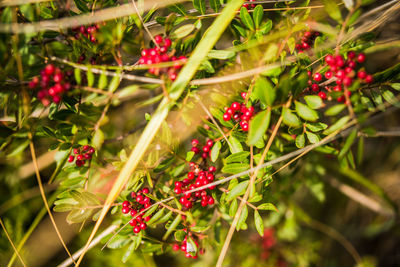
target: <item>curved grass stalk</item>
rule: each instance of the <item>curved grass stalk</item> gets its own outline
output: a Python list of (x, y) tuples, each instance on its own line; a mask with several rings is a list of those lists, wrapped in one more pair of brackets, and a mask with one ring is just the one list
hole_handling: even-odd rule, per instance
[(0, 217), (0, 222), (1, 226), (3, 229), (7, 238), (9, 241), (13, 249), (15, 254), (17, 255), (21, 262), (24, 267), (26, 267), (26, 265), (18, 250), (17, 249), (14, 244), (6, 229), (5, 225), (4, 225), (2, 220)]
[[(224, 9), (221, 15), (217, 18), (206, 32), (188, 60), (187, 64), (183, 67), (176, 80), (171, 87), (168, 98), (164, 97), (163, 101), (159, 105), (145, 129), (117, 178), (108, 195), (101, 213), (87, 242), (82, 253), (75, 266), (79, 266), (89, 246), (112, 204), (115, 200), (126, 183), (130, 178), (161, 125), (166, 118), (170, 109), (174, 103), (171, 101), (176, 101), (181, 95), (195, 74), (201, 63), (218, 40), (235, 15), (235, 11), (243, 4), (244, 0), (236, 0), (230, 2)], [(140, 177), (137, 177), (136, 183)]]

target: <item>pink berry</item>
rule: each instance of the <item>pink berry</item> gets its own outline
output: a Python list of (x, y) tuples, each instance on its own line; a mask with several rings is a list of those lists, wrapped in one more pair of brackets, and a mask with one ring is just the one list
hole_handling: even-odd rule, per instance
[(361, 70), (361, 72), (360, 70), (357, 74), (357, 77), (360, 79), (365, 79), (367, 75), (367, 73), (366, 72)]
[(154, 39), (157, 44), (161, 44), (163, 41), (163, 37), (159, 35), (158, 35), (154, 37)]
[(357, 60), (359, 63), (363, 63), (364, 62), (366, 57), (365, 58), (365, 54), (361, 53), (357, 56)]
[(368, 83), (372, 83), (373, 81), (373, 76), (371, 75), (367, 75), (365, 78), (365, 82)]

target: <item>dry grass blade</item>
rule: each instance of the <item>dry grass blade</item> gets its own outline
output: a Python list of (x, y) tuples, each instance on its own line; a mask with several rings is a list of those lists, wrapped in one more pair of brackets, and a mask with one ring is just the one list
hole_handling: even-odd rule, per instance
[(58, 237), (63, 246), (65, 250), (68, 254), (72, 261), (74, 261), (71, 254), (68, 249), (63, 239), (55, 222), (54, 218), (52, 214), (49, 206), (47, 200), (44, 190), (40, 175), (36, 157), (35, 149), (34, 147), (32, 134), (29, 131), (28, 136), (28, 137), (30, 141), (30, 148), (31, 154), (35, 169), (36, 176), (38, 183), (41, 195), (45, 206)]
[(6, 235), (6, 236), (10, 243), (13, 248), (13, 249), (20, 260), (22, 264), (22, 265), (26, 267), (26, 265), (24, 261), (19, 253), (19, 252), (15, 246), (5, 227), (5, 225), (4, 225), (2, 220), (0, 217), (0, 223)]
[(15, 6), (29, 4), (39, 3), (44, 2), (48, 2), (52, 0), (3, 0), (0, 2), (0, 6)]
[[(90, 243), (89, 248), (89, 249), (95, 246), (105, 237), (113, 232), (117, 229), (117, 226), (115, 225), (111, 225), (102, 232)], [(70, 257), (66, 259), (62, 263), (57, 266), (59, 267), (66, 267), (72, 264), (73, 263)], [(83, 250), (83, 248), (81, 248), (73, 254), (73, 258), (77, 258), (82, 254)]]
[(173, 103), (170, 101), (175, 101), (179, 98), (194, 75), (203, 60), (218, 40), (235, 15), (235, 11), (242, 5), (243, 0), (236, 0), (229, 3), (224, 9), (222, 13), (213, 23), (198, 44), (191, 55), (175, 81), (172, 85), (168, 97), (164, 97), (163, 101), (159, 105), (157, 109), (152, 116), (150, 121), (144, 130), (135, 147), (114, 183), (106, 199), (105, 204), (81, 255), (77, 262), (76, 266), (79, 266), (89, 246), (112, 204), (118, 196), (120, 192), (130, 178), (157, 132), (166, 118)]
[[(236, 227), (243, 209), (246, 204), (248, 198), (250, 194), (250, 191), (254, 183), (260, 168), (257, 168), (253, 174), (251, 175), (249, 184), (243, 197), (237, 210), (233, 221), (230, 227), (223, 246), (218, 259), (216, 266), (221, 267), (227, 252)], [(260, 161), (257, 167), (259, 167), (263, 164), (269, 150), (277, 133), (283, 118), (281, 115), (278, 121), (275, 126), (261, 157)], [(288, 104), (291, 100), (290, 98)]]

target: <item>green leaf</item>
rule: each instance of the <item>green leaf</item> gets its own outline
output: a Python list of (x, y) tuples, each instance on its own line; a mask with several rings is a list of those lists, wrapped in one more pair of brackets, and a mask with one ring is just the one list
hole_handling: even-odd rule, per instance
[(231, 135), (228, 139), (230, 144), (231, 144), (230, 149), (231, 153), (235, 153), (243, 151), (243, 148), (239, 140)]
[(239, 162), (241, 162), (246, 161), (247, 163), (247, 158), (250, 154), (250, 152), (246, 151), (242, 151), (230, 155), (225, 159), (226, 161), (226, 163)]
[(163, 207), (162, 209), (160, 209), (157, 213), (153, 215), (149, 221), (146, 223), (149, 225), (154, 224), (159, 219), (163, 216), (164, 212), (165, 207), (164, 209)]
[(171, 234), (173, 230), (174, 231), (179, 224), (181, 220), (182, 216), (183, 215), (179, 214), (178, 215), (171, 224), (168, 228), (166, 233), (164, 235), (162, 239), (165, 240), (167, 239), (170, 234)]
[(248, 215), (248, 209), (246, 204), (243, 208), (242, 212), (241, 213), (237, 224), (236, 229), (239, 230), (241, 229), (243, 224), (246, 222)]
[(254, 92), (256, 96), (260, 101), (262, 103), (267, 106), (271, 106), (273, 103), (276, 97), (276, 92), (275, 92), (273, 84), (270, 82), (264, 77), (260, 76), (257, 80), (255, 84), (255, 90)]
[(124, 254), (122, 258), (122, 262), (125, 263), (126, 263), (131, 256), (133, 252), (136, 248), (135, 249), (136, 245), (136, 242), (132, 242), (127, 249)]
[(206, 225), (208, 226), (196, 226), (190, 227), (190, 230), (194, 232), (199, 233), (204, 232), (211, 228), (211, 225)]
[(392, 82), (391, 87), (396, 90), (400, 90), (400, 83), (393, 83)]
[(382, 94), (383, 98), (392, 105), (396, 107), (400, 107), (400, 104), (398, 100), (394, 94), (390, 91), (389, 90), (385, 90)]
[(81, 74), (81, 70), (79, 68), (75, 68), (74, 71), (74, 75), (75, 81), (76, 81), (78, 85), (80, 85), (82, 80)]
[(231, 190), (229, 192), (226, 198), (227, 201), (230, 201), (241, 195), (243, 195), (245, 192), (249, 183), (249, 179), (238, 184)]
[(214, 162), (218, 159), (221, 147), (221, 145), (220, 141), (216, 141), (218, 142), (215, 142), (212, 148), (210, 158), (211, 156), (211, 161)]
[(304, 98), (308, 106), (313, 109), (318, 109), (322, 107), (323, 106), (323, 102), (321, 98), (319, 96), (315, 95), (308, 95), (304, 97)]
[(117, 248), (121, 248), (130, 242), (131, 239), (127, 236), (118, 235), (114, 237), (107, 245), (108, 248), (116, 249)]
[(260, 205), (256, 208), (259, 210), (265, 210), (274, 211), (278, 212), (278, 210), (274, 204), (270, 203), (264, 203)]
[(175, 4), (168, 7), (172, 11), (184, 16), (188, 14), (187, 13), (184, 6), (182, 4), (178, 3), (179, 4)]
[(310, 121), (314, 121), (318, 119), (319, 118), (318, 113), (307, 106), (297, 101), (295, 101), (295, 105), (297, 113), (300, 117), (306, 120)]
[(264, 226), (262, 218), (257, 210), (255, 210), (254, 213), (254, 221), (257, 232), (259, 233), (262, 238), (264, 234)]
[(322, 0), (325, 9), (328, 15), (335, 20), (339, 22), (342, 22), (342, 18), (341, 13), (339, 7), (334, 0)]
[(349, 136), (347, 138), (343, 146), (343, 147), (339, 153), (338, 158), (341, 159), (345, 156), (350, 149), (355, 140), (356, 136), (357, 138), (357, 133), (358, 133), (357, 129), (353, 129)]
[(258, 29), (262, 21), (264, 13), (262, 5), (258, 5), (254, 8), (253, 13), (253, 18), (254, 24), (256, 29)]
[(318, 135), (315, 134), (310, 132), (306, 132), (307, 138), (308, 139), (310, 143), (314, 144), (319, 142), (320, 140), (318, 136)]
[(98, 88), (100, 89), (104, 89), (107, 85), (108, 82), (107, 77), (104, 72), (101, 72), (101, 74), (98, 81)]
[(113, 92), (117, 89), (119, 85), (121, 80), (120, 77), (120, 73), (118, 72), (117, 71), (116, 76), (113, 77), (109, 85), (108, 90), (109, 92)]
[(86, 13), (90, 11), (86, 3), (84, 2), (86, 1), (80, 0), (74, 0), (74, 2), (77, 8), (84, 13)]
[(303, 148), (305, 145), (305, 139), (304, 134), (300, 134), (299, 136), (298, 134), (295, 141), (296, 147), (301, 148)]
[(149, 216), (157, 209), (159, 205), (158, 204), (151, 207), (151, 208), (144, 213), (142, 217), (144, 218)]
[(104, 141), (104, 134), (101, 129), (98, 129), (95, 133), (92, 140), (92, 144), (98, 151), (99, 149), (102, 145)]
[(241, 21), (248, 29), (253, 30), (254, 30), (254, 24), (252, 19), (248, 11), (245, 7), (242, 7), (240, 10), (240, 17)]
[(296, 115), (292, 113), (290, 109), (284, 107), (282, 110), (283, 122), (285, 124), (291, 127), (295, 128), (300, 126), (301, 125), (301, 121), (300, 120)]
[(190, 162), (195, 154), (193, 151), (188, 151), (190, 152), (187, 152), (185, 160), (189, 162), (189, 160)]
[(224, 50), (210, 50), (207, 56), (208, 58), (212, 58), (216, 59), (225, 60), (231, 58), (235, 56), (235, 52), (234, 51)]
[(245, 163), (233, 163), (226, 165), (220, 170), (224, 173), (232, 174), (236, 174), (247, 170), (249, 169), (249, 164)]
[(259, 140), (259, 139), (263, 138), (264, 133), (266, 132), (269, 126), (270, 122), (271, 114), (271, 110), (269, 109), (264, 111), (260, 112), (250, 121), (250, 125), (248, 137), (248, 144), (251, 145), (255, 145)]
[(268, 19), (270, 20), (268, 20), (261, 26), (260, 30), (264, 35), (268, 33), (272, 28), (272, 20)]
[(193, 0), (193, 4), (194, 8), (196, 8), (203, 16), (205, 13), (206, 9), (206, 5), (205, 0)]
[(93, 73), (90, 68), (88, 68), (87, 73), (87, 77), (88, 85), (89, 87), (93, 87), (94, 82), (94, 78), (95, 78)]
[(211, 8), (216, 12), (218, 12), (221, 6), (220, 0), (210, 0), (209, 3)]
[(193, 24), (186, 24), (182, 26), (175, 30), (171, 33), (171, 38), (176, 39), (182, 38), (187, 36), (188, 35), (195, 29), (195, 25)]
[(327, 129), (323, 132), (323, 134), (328, 135), (338, 130), (344, 126), (350, 118), (348, 117), (350, 116), (345, 116), (341, 118), (338, 121), (332, 125)]
[(326, 110), (325, 113), (326, 116), (335, 116), (341, 112), (342, 110), (346, 108), (346, 105), (344, 104), (337, 104), (339, 105), (335, 105)]
[(315, 122), (317, 123), (305, 123), (306, 126), (310, 131), (315, 132), (317, 132), (325, 129), (329, 126), (327, 124), (319, 122)]
[(233, 199), (233, 201), (231, 203), (229, 211), (229, 216), (233, 218), (234, 217), (238, 207), (238, 203), (236, 199)]

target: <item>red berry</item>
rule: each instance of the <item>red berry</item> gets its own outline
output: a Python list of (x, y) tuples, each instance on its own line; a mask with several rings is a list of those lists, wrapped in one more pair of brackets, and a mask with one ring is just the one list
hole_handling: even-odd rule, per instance
[(182, 192), (182, 191), (181, 187), (177, 187), (174, 189), (174, 193), (177, 194), (181, 194)]
[(210, 166), (208, 171), (211, 172), (215, 172), (216, 171), (216, 167), (214, 166)]
[(53, 81), (56, 83), (60, 83), (63, 79), (63, 75), (60, 73), (56, 73), (53, 77)]
[(122, 207), (129, 207), (130, 205), (129, 201), (125, 201), (122, 203)]
[(205, 159), (208, 157), (208, 153), (204, 152), (203, 154), (202, 152), (202, 158)]
[(321, 74), (317, 72), (316, 74), (315, 72), (313, 79), (314, 77), (314, 80), (318, 82), (322, 80), (322, 75)]
[(145, 187), (142, 189), (142, 193), (145, 194), (149, 194), (149, 188)]
[(353, 51), (349, 51), (347, 54), (348, 58), (351, 59), (355, 58), (356, 57), (356, 53)]
[(133, 232), (137, 234), (138, 233), (142, 230), (141, 229), (139, 226), (135, 226), (133, 229)]
[(351, 86), (352, 82), (352, 79), (349, 77), (344, 77), (343, 82), (344, 85), (348, 87)]
[(194, 172), (188, 172), (187, 176), (189, 180), (190, 178), (190, 180), (194, 179), (195, 175)]
[(214, 204), (214, 200), (213, 197), (209, 197), (208, 199), (208, 203), (209, 205), (213, 205)]
[(352, 61), (348, 61), (347, 65), (349, 65), (347, 66), (353, 69), (357, 68), (356, 67), (356, 62)]
[(172, 248), (174, 251), (178, 251), (180, 248), (181, 247), (177, 244), (174, 244), (172, 247)]
[(341, 69), (342, 70), (338, 70), (335, 76), (339, 79), (343, 79), (345, 76), (345, 71)]
[(359, 63), (363, 63), (365, 60), (365, 54), (361, 53), (357, 56), (357, 60)]
[(327, 71), (325, 74), (325, 78), (327, 79), (331, 79), (333, 77), (333, 73), (331, 71)]
[(79, 152), (80, 154), (79, 149), (75, 148), (76, 149), (73, 149), (74, 154), (79, 154)]
[(196, 154), (198, 154), (200, 151), (201, 150), (197, 147), (192, 147), (191, 150), (192, 151)]
[(199, 144), (199, 141), (197, 139), (193, 139), (191, 142), (192, 146), (195, 147)]
[(157, 44), (161, 44), (163, 41), (163, 37), (159, 35), (158, 35), (154, 37), (154, 39)]
[(129, 222), (130, 225), (132, 226), (136, 226), (138, 222), (137, 221), (136, 219), (131, 219)]
[(248, 131), (249, 127), (249, 124), (246, 122), (242, 124), (241, 127), (243, 131)]
[(74, 160), (74, 156), (70, 155), (68, 158), (68, 162), (73, 162)]
[(130, 213), (133, 218), (138, 212), (137, 210), (133, 209), (131, 209)]
[(223, 118), (223, 120), (228, 121), (231, 119), (231, 115), (227, 113), (224, 113)]
[(206, 144), (208, 147), (212, 147), (213, 145), (213, 140), (209, 139), (206, 143)]
[(44, 70), (47, 75), (52, 75), (54, 73), (55, 69), (54, 65), (50, 64), (46, 65), (46, 66)]
[(146, 223), (142, 222), (140, 225), (140, 229), (145, 230), (147, 227)]
[(126, 214), (130, 212), (130, 208), (128, 207), (123, 207), (122, 209), (122, 213), (125, 214)]
[(367, 73), (366, 72), (361, 70), (361, 72), (360, 70), (357, 74), (357, 77), (361, 79), (365, 79), (367, 75)]
[(144, 197), (142, 195), (138, 195), (136, 198), (136, 201), (139, 203), (143, 202)]
[(319, 85), (317, 84), (312, 84), (311, 89), (312, 87), (312, 91), (317, 92), (319, 91)]
[(341, 67), (344, 66), (345, 63), (343, 57), (341, 55), (337, 55), (336, 57), (335, 55), (335, 64), (337, 67)]
[(164, 43), (164, 44), (166, 47), (170, 47), (172, 43), (170, 39), (169, 38), (165, 38)]
[(342, 90), (342, 87), (340, 85), (336, 85), (333, 89), (334, 91), (338, 92)]
[(169, 73), (169, 77), (171, 81), (173, 81), (177, 78), (177, 74), (175, 73)]
[(84, 158), (85, 157), (81, 154), (80, 153), (77, 157), (77, 160), (83, 160)]
[(325, 100), (327, 96), (326, 97), (326, 93), (321, 91), (321, 92), (318, 93), (318, 95), (321, 99)]
[(367, 75), (365, 78), (365, 82), (368, 83), (372, 83), (373, 81), (373, 76), (371, 75)]
[(240, 103), (236, 102), (233, 102), (231, 105), (231, 107), (234, 111), (238, 111), (242, 108), (241, 107)]
[(247, 94), (246, 92), (242, 92), (241, 95), (241, 96), (244, 100), (245, 98), (246, 100)]
[(175, 187), (182, 187), (182, 182), (178, 181), (177, 181), (174, 183)]

